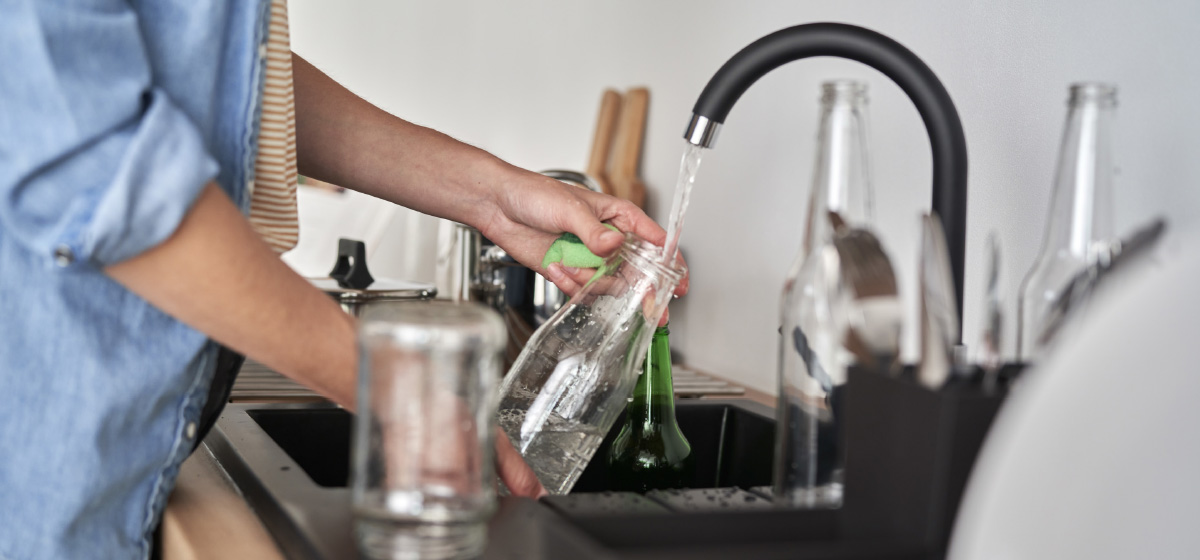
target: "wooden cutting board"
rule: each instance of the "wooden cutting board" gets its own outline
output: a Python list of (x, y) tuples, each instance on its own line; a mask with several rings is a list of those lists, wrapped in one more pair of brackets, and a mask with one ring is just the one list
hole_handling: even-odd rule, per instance
[(615, 195), (607, 170), (619, 118), (622, 100), (621, 96), (615, 89), (606, 89), (602, 95), (601, 102), (597, 117), (597, 121), (588, 162), (585, 172), (599, 183), (603, 192), (610, 195)]
[(645, 187), (639, 176), (641, 151), (642, 149), (649, 103), (649, 89), (642, 87), (630, 89), (623, 97), (614, 142), (607, 169), (607, 177), (612, 186), (614, 195), (629, 200), (640, 207), (644, 208), (645, 198)]

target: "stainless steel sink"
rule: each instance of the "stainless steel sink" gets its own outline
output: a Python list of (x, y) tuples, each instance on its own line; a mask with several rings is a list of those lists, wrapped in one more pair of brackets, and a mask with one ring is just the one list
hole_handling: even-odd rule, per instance
[[(698, 466), (690, 488), (740, 487), (747, 488), (770, 485), (774, 427), (769, 408), (755, 403), (741, 403), (735, 406), (720, 401), (679, 402), (677, 415), (681, 428), (692, 443)], [(250, 418), (254, 426), (240, 422), (241, 427), (257, 427), (316, 485), (323, 488), (345, 488), (348, 484), (353, 415), (338, 407), (259, 405), (254, 406), (231, 406), (231, 412), (240, 411)], [(572, 493), (609, 491), (606, 461), (596, 460), (585, 470)], [(603, 459), (618, 430), (614, 427), (595, 456)]]
[[(644, 496), (607, 491), (605, 460), (592, 461), (572, 494), (535, 501), (521, 498), (503, 498), (489, 525), (489, 544), (483, 558), (571, 558), (575, 560), (630, 558), (699, 560), (731, 557), (883, 559), (925, 558), (922, 548), (883, 541), (848, 541), (840, 538), (838, 510), (803, 511), (773, 508), (759, 487), (769, 484), (772, 463), (774, 423), (770, 408), (744, 399), (677, 401), (677, 416), (698, 460), (693, 489)], [(348, 485), (353, 415), (331, 404), (232, 404), (227, 407), (205, 443), (245, 497), (287, 557), (309, 559), (357, 558)], [(596, 456), (602, 458), (621, 424), (616, 425)], [(728, 507), (709, 507), (724, 501)]]

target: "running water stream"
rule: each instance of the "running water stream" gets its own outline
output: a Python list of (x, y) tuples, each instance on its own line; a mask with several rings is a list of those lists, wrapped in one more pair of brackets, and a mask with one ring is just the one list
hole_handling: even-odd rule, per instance
[(704, 151), (701, 147), (689, 143), (682, 157), (674, 194), (672, 208), (668, 223), (667, 236), (662, 255), (663, 263), (673, 263), (678, 254), (678, 243), (696, 174), (700, 164)]

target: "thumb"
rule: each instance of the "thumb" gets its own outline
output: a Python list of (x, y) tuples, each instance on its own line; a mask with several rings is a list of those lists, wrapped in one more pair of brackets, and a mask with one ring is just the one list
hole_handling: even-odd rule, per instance
[(605, 257), (612, 254), (620, 247), (624, 240), (624, 236), (613, 226), (595, 221), (595, 225), (586, 232), (577, 234), (590, 251), (598, 256)]

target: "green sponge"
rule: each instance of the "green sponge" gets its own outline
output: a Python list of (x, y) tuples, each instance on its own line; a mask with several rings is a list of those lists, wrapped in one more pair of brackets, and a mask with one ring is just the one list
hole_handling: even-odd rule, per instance
[[(544, 257), (541, 267), (545, 268), (556, 261), (566, 267), (577, 268), (599, 268), (604, 263), (604, 259), (592, 253), (585, 245), (579, 237), (571, 233), (564, 233), (554, 241)], [(610, 229), (619, 232), (617, 228), (609, 224), (602, 224)]]

